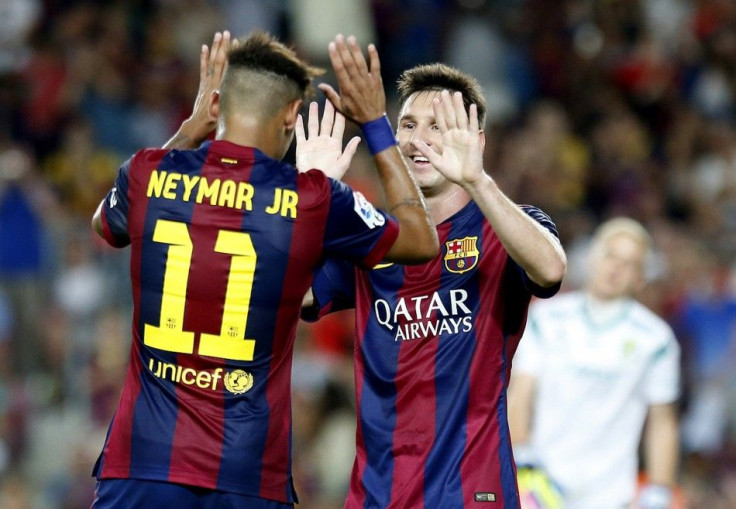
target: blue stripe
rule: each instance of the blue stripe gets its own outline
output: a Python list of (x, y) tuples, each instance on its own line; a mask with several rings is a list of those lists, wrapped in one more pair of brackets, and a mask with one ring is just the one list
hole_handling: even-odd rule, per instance
[[(393, 434), (395, 430), (397, 418), (396, 405), (397, 392), (395, 382), (400, 348), (400, 344), (377, 349), (370, 338), (389, 338), (376, 316), (374, 307), (371, 311), (360, 352), (366, 373), (370, 373), (372, 381), (363, 383), (359, 414), (364, 444), (366, 451), (366, 467), (362, 480), (366, 495), (364, 508), (388, 507), (390, 500), (394, 467), (393, 455), (388, 453), (393, 450)], [(375, 287), (383, 283), (387, 286), (374, 293), (384, 296), (391, 295), (390, 309), (395, 309), (398, 299), (398, 292), (403, 286), (403, 268), (398, 264), (380, 271), (380, 278), (371, 278), (371, 287)], [(391, 277), (386, 277), (386, 271), (391, 271)], [(389, 367), (385, 372), (380, 369), (384, 366)], [(370, 421), (366, 420), (363, 416), (371, 416)], [(371, 426), (370, 422), (375, 423), (375, 428)]]

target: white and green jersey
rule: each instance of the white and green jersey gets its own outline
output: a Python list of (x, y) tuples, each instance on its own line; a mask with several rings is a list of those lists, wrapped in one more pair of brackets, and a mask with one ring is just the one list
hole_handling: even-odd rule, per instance
[(643, 425), (649, 405), (671, 403), (679, 397), (679, 346), (670, 327), (642, 304), (630, 299), (595, 305), (585, 293), (575, 292), (562, 295), (548, 301), (538, 301), (531, 305), (528, 324), (514, 359), (512, 373), (532, 375), (538, 380), (532, 425), (531, 449), (535, 461), (563, 488), (567, 509), (622, 508), (634, 498), (637, 472), (637, 451)]

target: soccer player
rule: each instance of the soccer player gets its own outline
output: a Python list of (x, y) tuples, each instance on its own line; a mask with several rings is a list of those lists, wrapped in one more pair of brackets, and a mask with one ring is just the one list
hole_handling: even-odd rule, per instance
[[(385, 114), (385, 100), (377, 51), (370, 45), (368, 63), (356, 41), (338, 36), (329, 49), (342, 96), (330, 88), (334, 101), (364, 130), (393, 216), (378, 210), (352, 189), (318, 171), (300, 172), (280, 161), (292, 141), (300, 107), (318, 72), (269, 35), (257, 32), (229, 48), (220, 90), (202, 98), (204, 90), (217, 83), (214, 67), (201, 74), (208, 82), (201, 86), (195, 111), (208, 111), (217, 124), (216, 139), (194, 150), (144, 149), (122, 165), (113, 189), (106, 195), (93, 219), (94, 228), (113, 246), (131, 245), (131, 278), (134, 304), (130, 364), (119, 404), (94, 473), (98, 480), (94, 509), (145, 507), (188, 509), (210, 508), (287, 509), (297, 500), (292, 486), (290, 380), (293, 343), (304, 293), (310, 286), (313, 271), (326, 256), (338, 257), (368, 268), (383, 259), (412, 263), (425, 262), (438, 252), (437, 236), (419, 191), (404, 162)], [(203, 48), (201, 63), (216, 66), (225, 42), (221, 35), (212, 59)], [(168, 145), (187, 144), (186, 125)]]
[[(645, 282), (644, 269), (651, 242), (648, 232), (636, 220), (620, 217), (604, 222), (595, 232), (591, 245), (585, 290), (568, 293), (546, 302), (537, 302), (530, 308), (529, 323), (516, 356), (510, 390), (509, 414), (514, 447), (527, 447), (524, 460), (543, 470), (561, 488), (565, 509), (622, 509), (632, 507), (639, 509), (665, 509), (670, 507), (678, 463), (678, 421), (676, 403), (679, 392), (679, 347), (672, 330), (665, 322), (632, 297)], [(648, 482), (633, 506), (637, 487), (638, 449), (645, 420), (644, 454)]]
[(512, 359), (525, 324), (528, 305), (532, 296), (549, 297), (557, 291), (566, 269), (566, 258), (551, 220), (539, 208), (512, 203), (483, 167), (485, 101), (476, 79), (444, 64), (429, 64), (405, 71), (399, 80), (400, 104), (397, 139), (436, 222), (441, 251), (432, 261), (413, 267), (385, 260), (371, 267), (358, 267), (336, 259), (327, 261), (315, 279), (302, 316), (314, 320), (326, 312), (355, 307), (356, 327), (354, 354), (358, 417), (355, 460), (346, 507), (388, 509), (498, 507), (519, 508), (519, 499), (506, 413), (506, 391)]

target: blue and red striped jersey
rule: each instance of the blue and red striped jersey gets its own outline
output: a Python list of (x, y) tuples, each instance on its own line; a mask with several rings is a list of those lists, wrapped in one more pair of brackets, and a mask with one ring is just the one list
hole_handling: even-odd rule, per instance
[[(507, 418), (506, 390), (513, 356), (526, 322), (527, 309), (532, 296), (550, 297), (559, 287), (544, 289), (534, 284), (510, 257), (477, 205), (473, 201), (437, 227), (441, 249), (436, 259), (416, 267), (382, 263), (370, 269), (357, 269), (345, 263), (329, 259), (315, 278), (313, 285), (316, 305), (302, 313), (308, 321), (330, 311), (355, 307), (356, 331), (354, 358), (358, 414), (356, 456), (346, 508), (417, 509), (490, 507), (519, 508), (519, 500)], [(524, 206), (525, 211), (556, 235), (554, 223), (539, 209)]]
[(132, 343), (129, 366), (120, 400), (94, 473), (99, 478), (133, 478), (174, 482), (288, 502), (295, 501), (291, 469), (291, 426), (290, 383), (293, 343), (302, 302), (316, 268), (326, 256), (335, 256), (370, 267), (383, 257), (399, 233), (395, 219), (373, 208), (359, 193), (315, 170), (303, 173), (254, 149), (216, 140), (191, 151), (151, 149), (138, 152), (121, 167), (114, 186), (102, 204), (103, 235), (112, 246), (131, 246), (130, 270), (133, 299)]

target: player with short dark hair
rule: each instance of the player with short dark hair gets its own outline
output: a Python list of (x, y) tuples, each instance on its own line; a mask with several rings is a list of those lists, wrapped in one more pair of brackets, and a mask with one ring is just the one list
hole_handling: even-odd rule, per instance
[(435, 220), (441, 251), (432, 261), (416, 266), (399, 265), (386, 260), (368, 269), (331, 258), (316, 276), (302, 316), (310, 321), (327, 312), (354, 307), (356, 323), (354, 355), (358, 418), (355, 459), (346, 508), (397, 509), (494, 507), (519, 508), (519, 499), (506, 412), (506, 393), (513, 356), (525, 326), (527, 310), (532, 296), (549, 297), (557, 291), (566, 269), (566, 259), (552, 221), (539, 208), (514, 204), (483, 169), (485, 100), (475, 79), (446, 65), (434, 64), (407, 70), (398, 82), (401, 96), (397, 140)]
[[(293, 344), (303, 296), (311, 284), (313, 270), (329, 255), (369, 268), (383, 258), (410, 263), (425, 262), (437, 253), (437, 236), (415, 183), (408, 172), (384, 114), (385, 100), (377, 52), (370, 46), (368, 63), (355, 41), (338, 37), (330, 49), (342, 96), (330, 89), (334, 98), (366, 132), (393, 216), (376, 209), (358, 193), (318, 171), (301, 172), (281, 161), (293, 138), (299, 110), (319, 70), (304, 63), (293, 51), (267, 34), (257, 32), (227, 50), (230, 37), (216, 36), (212, 59), (203, 48), (200, 91), (190, 125), (186, 123), (165, 149), (141, 149), (120, 168), (115, 185), (101, 203), (92, 221), (95, 228), (112, 246), (131, 246), (130, 270), (134, 305), (130, 362), (121, 398), (94, 473), (99, 480), (94, 509), (145, 507), (186, 509), (226, 507), (256, 509), (286, 509), (297, 500), (292, 483), (290, 381)], [(196, 126), (217, 124), (216, 138), (191, 151), (170, 148), (190, 145), (208, 132)]]

